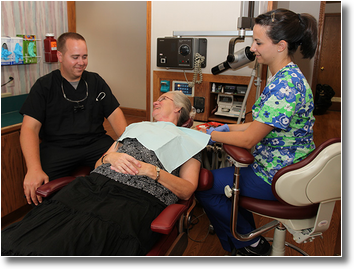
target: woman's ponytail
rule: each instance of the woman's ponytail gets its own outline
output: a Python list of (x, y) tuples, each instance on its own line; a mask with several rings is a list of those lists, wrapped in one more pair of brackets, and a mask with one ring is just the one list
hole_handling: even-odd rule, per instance
[(317, 24), (316, 19), (312, 16), (308, 14), (304, 13), (306, 14), (299, 14), (299, 18), (301, 18), (301, 21), (304, 25), (304, 31), (303, 36), (300, 47), (300, 51), (303, 56), (303, 58), (311, 58), (314, 56), (317, 46)]

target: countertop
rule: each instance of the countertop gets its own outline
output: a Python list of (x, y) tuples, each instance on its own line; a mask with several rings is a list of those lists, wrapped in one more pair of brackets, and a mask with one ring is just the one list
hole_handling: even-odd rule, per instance
[(21, 95), (6, 97), (1, 98), (1, 128), (11, 126), (17, 124), (22, 123), (23, 117), (19, 112), (24, 102), (28, 95), (29, 94), (24, 94), (22, 95)]

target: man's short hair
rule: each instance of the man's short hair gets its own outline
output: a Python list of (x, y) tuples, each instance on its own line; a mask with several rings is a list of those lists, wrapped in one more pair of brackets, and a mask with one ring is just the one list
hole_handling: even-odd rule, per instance
[(64, 34), (60, 35), (57, 41), (57, 50), (61, 52), (61, 53), (65, 53), (66, 47), (66, 43), (67, 39), (69, 39), (82, 40), (86, 42), (85, 38), (81, 35), (77, 33), (73, 32), (68, 32), (66, 33), (62, 33)]

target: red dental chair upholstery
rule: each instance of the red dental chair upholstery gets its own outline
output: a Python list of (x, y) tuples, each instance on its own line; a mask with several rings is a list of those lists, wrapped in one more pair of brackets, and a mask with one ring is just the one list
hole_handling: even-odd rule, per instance
[[(155, 232), (161, 233), (162, 235), (159, 241), (154, 246), (146, 256), (181, 256), (186, 248), (188, 243), (188, 235), (185, 233), (189, 223), (190, 215), (196, 203), (193, 194), (190, 199), (185, 201), (180, 200), (180, 201), (165, 208), (160, 214), (151, 224), (151, 229)], [(37, 189), (36, 193), (44, 198), (48, 197), (55, 193), (75, 179), (78, 176), (84, 176), (90, 174), (90, 169), (87, 167), (82, 167), (76, 171), (70, 176), (57, 179), (43, 185)], [(199, 191), (211, 188), (213, 183), (211, 171), (201, 168), (197, 190)]]
[[(303, 160), (297, 163), (283, 168), (274, 176), (272, 183), (272, 190), (278, 201), (269, 201), (240, 196), (238, 187), (239, 181), (239, 170), (243, 167), (247, 166), (253, 162), (253, 156), (247, 150), (233, 146), (227, 145), (223, 145), (225, 152), (229, 155), (229, 159), (235, 166), (235, 171), (234, 184), (233, 188), (226, 186), (225, 191), (226, 196), (232, 198), (233, 207), (231, 217), (231, 231), (235, 238), (242, 241), (248, 241), (274, 228), (275, 229), (271, 256), (283, 256), (285, 253), (285, 246), (289, 246), (304, 255), (308, 255), (304, 251), (284, 241), (287, 230), (291, 233), (295, 242), (300, 243), (313, 240), (316, 236), (321, 236), (330, 226), (332, 215), (336, 201), (341, 199), (341, 138), (333, 138), (325, 142), (318, 147), (308, 156)], [(273, 221), (245, 235), (238, 234), (236, 230), (238, 205), (256, 214), (273, 219)]]
[(50, 196), (58, 191), (64, 187), (72, 181), (77, 177), (89, 175), (92, 169), (89, 167), (79, 167), (79, 168), (72, 172), (71, 176), (64, 177), (56, 179), (45, 184), (41, 186), (36, 190), (36, 194), (44, 198), (46, 198)]

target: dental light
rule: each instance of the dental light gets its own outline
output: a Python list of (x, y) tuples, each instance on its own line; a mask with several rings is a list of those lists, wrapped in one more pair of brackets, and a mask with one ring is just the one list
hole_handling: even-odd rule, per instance
[(244, 40), (244, 37), (235, 37), (237, 38), (232, 38), (229, 42), (229, 53), (226, 61), (216, 66), (211, 69), (213, 75), (216, 75), (227, 70), (231, 68), (232, 69), (234, 70), (246, 64), (255, 60), (255, 55), (250, 51), (250, 47), (248, 46), (235, 52), (234, 51), (235, 45), (238, 39), (239, 40)]

